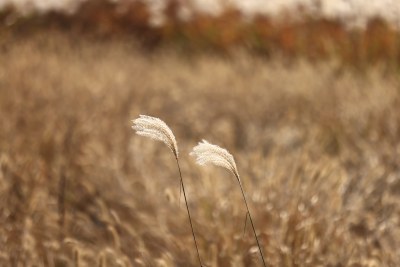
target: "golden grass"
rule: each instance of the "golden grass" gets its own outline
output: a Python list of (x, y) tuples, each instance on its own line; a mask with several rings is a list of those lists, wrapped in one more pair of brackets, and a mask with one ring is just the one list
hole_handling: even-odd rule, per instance
[[(250, 228), (242, 238), (246, 210), (235, 180), (225, 171), (214, 168), (200, 169), (187, 154), (202, 137), (230, 149), (235, 156), (268, 266), (397, 266), (400, 261), (400, 208), (399, 204), (400, 190), (400, 99), (398, 74), (374, 67), (361, 74), (342, 69), (335, 62), (312, 65), (300, 60), (287, 65), (277, 58), (267, 62), (249, 54), (238, 52), (228, 59), (205, 54), (185, 57), (166, 50), (151, 54), (145, 53), (133, 44), (114, 39), (98, 40), (53, 31), (31, 34), (2, 34), (0, 40), (0, 195), (0, 266), (198, 266), (191, 233), (183, 203), (179, 203), (179, 182), (173, 157), (164, 145), (137, 137), (131, 129), (131, 120), (143, 113), (160, 117), (172, 128), (179, 141), (182, 169), (202, 261), (209, 266), (260, 266), (259, 254)], [(60, 182), (65, 177), (65, 222), (60, 224), (58, 201)]]

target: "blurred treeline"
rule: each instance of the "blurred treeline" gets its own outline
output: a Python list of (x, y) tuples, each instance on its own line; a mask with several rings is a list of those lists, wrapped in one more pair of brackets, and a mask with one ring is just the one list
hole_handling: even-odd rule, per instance
[(393, 67), (400, 66), (400, 31), (381, 18), (374, 18), (369, 21), (365, 28), (350, 28), (342, 21), (323, 18), (309, 15), (300, 9), (295, 12), (283, 12), (279, 18), (273, 18), (263, 15), (257, 15), (250, 19), (244, 17), (240, 10), (228, 8), (221, 14), (216, 16), (199, 12), (195, 13), (188, 20), (182, 20), (179, 15), (180, 3), (176, 0), (169, 0), (163, 14), (165, 19), (162, 24), (155, 26), (150, 23), (151, 13), (147, 5), (142, 1), (123, 1), (113, 2), (106, 0), (87, 0), (75, 12), (71, 13), (56, 11), (50, 11), (46, 13), (31, 13), (27, 15), (19, 15), (17, 10), (10, 6), (0, 11), (0, 33), (10, 33), (17, 34), (46, 29), (55, 29), (76, 33), (110, 38), (120, 36), (134, 36), (145, 48), (152, 49), (168, 46), (172, 46), (184, 51), (214, 51), (222, 53), (229, 53), (236, 49), (244, 49), (267, 58), (276, 55), (283, 56), (289, 59), (304, 58), (313, 61), (319, 60), (334, 59), (346, 64), (359, 67), (373, 65), (378, 63)]

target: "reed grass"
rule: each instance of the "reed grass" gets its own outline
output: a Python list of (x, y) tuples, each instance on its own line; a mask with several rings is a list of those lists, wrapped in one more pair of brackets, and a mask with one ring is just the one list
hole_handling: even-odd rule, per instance
[(182, 189), (186, 206), (189, 221), (192, 233), (193, 239), (199, 262), (200, 266), (202, 266), (202, 264), (198, 247), (192, 221), (185, 189), (182, 175), (181, 168), (179, 163), (178, 148), (177, 144), (176, 139), (172, 131), (167, 125), (167, 124), (158, 118), (153, 117), (144, 115), (140, 115), (138, 119), (133, 120), (133, 125), (132, 127), (136, 132), (139, 135), (163, 142), (170, 149), (174, 155), (179, 173), (180, 181), (180, 186)]
[(250, 211), (247, 200), (239, 174), (236, 165), (234, 158), (227, 150), (216, 145), (210, 143), (204, 140), (192, 149), (194, 150), (190, 154), (196, 158), (196, 162), (200, 165), (212, 164), (218, 166), (222, 167), (230, 171), (236, 178), (240, 187), (243, 198), (247, 210), (245, 224), (246, 227), (247, 216), (249, 217), (251, 224), (253, 232), (259, 251), (263, 264), (266, 267), (266, 265), (264, 257), (258, 237), (256, 231)]
[[(363, 73), (348, 71), (336, 62), (310, 64), (304, 60), (290, 64), (278, 57), (267, 61), (240, 51), (229, 59), (207, 54), (182, 58), (180, 54), (164, 49), (151, 55), (124, 40), (109, 38), (97, 39), (55, 29), (42, 32), (20, 32), (0, 37), (0, 79), (0, 238), (0, 266), (75, 266), (74, 247), (80, 248), (80, 267), (100, 266), (120, 267), (123, 259), (127, 266), (144, 267), (194, 267), (199, 266), (186, 211), (177, 212), (177, 203), (180, 180), (169, 149), (132, 134), (128, 121), (141, 112), (164, 118), (179, 137), (180, 164), (203, 265), (214, 267), (249, 267), (261, 265), (258, 249), (247, 219), (248, 233), (243, 238), (241, 229), (246, 211), (242, 195), (235, 182), (229, 183), (217, 169), (196, 168), (193, 161), (183, 161), (186, 149), (193, 147), (193, 139), (220, 140), (234, 155), (267, 264), (272, 267), (329, 266), (394, 267), (400, 262), (400, 174), (400, 83), (398, 72), (386, 71), (385, 66), (371, 67)], [(61, 173), (66, 174), (64, 240), (75, 240), (75, 245), (59, 241), (59, 211), (57, 203)]]

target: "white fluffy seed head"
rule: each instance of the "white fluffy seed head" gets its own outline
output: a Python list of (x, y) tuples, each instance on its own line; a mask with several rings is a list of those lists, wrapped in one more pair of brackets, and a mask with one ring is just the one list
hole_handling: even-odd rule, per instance
[(172, 131), (165, 122), (158, 118), (144, 115), (140, 115), (140, 117), (134, 120), (132, 120), (133, 124), (132, 128), (135, 130), (138, 135), (149, 137), (155, 140), (161, 141), (168, 146), (171, 151), (173, 152), (176, 157), (178, 157), (178, 149), (176, 140), (174, 135)]
[(190, 155), (196, 157), (196, 163), (200, 165), (213, 164), (227, 169), (233, 173), (237, 178), (239, 175), (234, 158), (227, 150), (216, 145), (210, 143), (203, 139), (198, 145), (194, 147)]

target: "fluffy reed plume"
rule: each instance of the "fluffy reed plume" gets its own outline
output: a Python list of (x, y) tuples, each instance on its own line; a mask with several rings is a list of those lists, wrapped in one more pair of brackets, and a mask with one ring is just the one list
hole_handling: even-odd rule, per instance
[(132, 127), (138, 135), (149, 137), (156, 140), (160, 141), (167, 145), (174, 154), (177, 159), (178, 157), (178, 149), (176, 140), (172, 130), (168, 127), (166, 123), (158, 118), (144, 115), (139, 115), (141, 116), (137, 119), (131, 121), (135, 124)]
[(161, 141), (167, 145), (173, 153), (175, 157), (179, 173), (180, 178), (180, 182), (184, 196), (187, 211), (190, 225), (197, 254), (200, 265), (201, 267), (202, 265), (195, 235), (194, 231), (191, 217), (189, 209), (183, 181), (181, 170), (179, 162), (178, 151), (177, 143), (174, 135), (171, 129), (167, 125), (166, 123), (158, 118), (153, 117), (144, 115), (140, 115), (140, 117), (134, 120), (132, 120), (133, 124), (132, 128), (135, 130), (138, 135), (149, 137), (156, 140)]
[(210, 143), (203, 139), (198, 145), (194, 147), (192, 152), (189, 154), (196, 158), (196, 163), (203, 166), (209, 164), (216, 165), (228, 169), (236, 178), (239, 184), (246, 207), (247, 211), (246, 216), (246, 222), (247, 220), (247, 216), (249, 217), (255, 238), (258, 246), (262, 261), (264, 266), (266, 265), (264, 258), (258, 238), (255, 229), (251, 214), (248, 205), (246, 197), (236, 165), (234, 158), (227, 150), (216, 145)]

